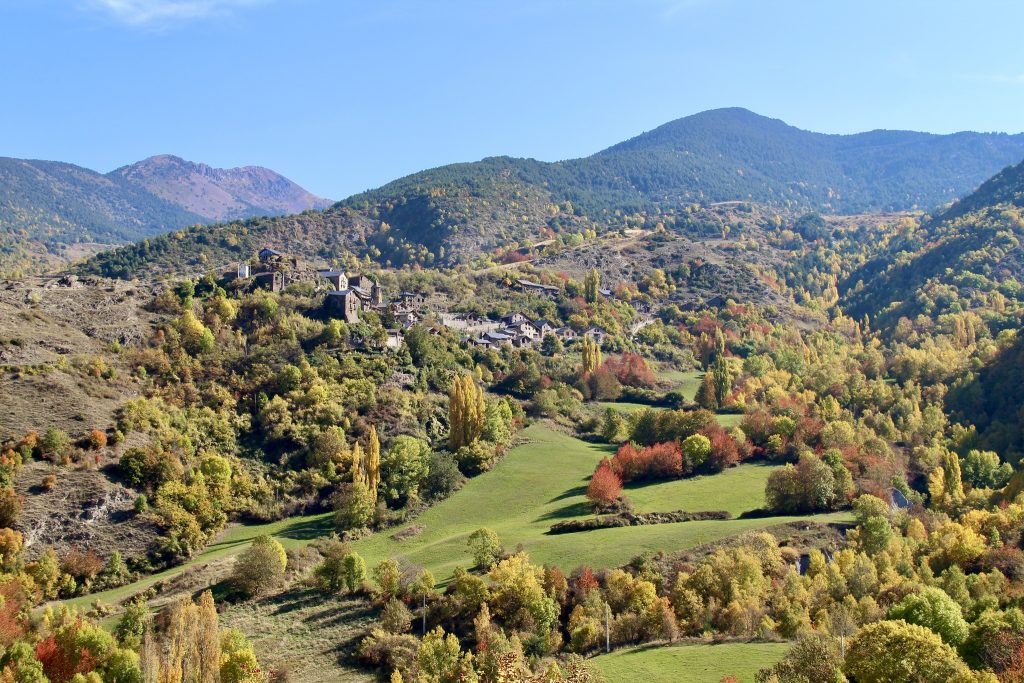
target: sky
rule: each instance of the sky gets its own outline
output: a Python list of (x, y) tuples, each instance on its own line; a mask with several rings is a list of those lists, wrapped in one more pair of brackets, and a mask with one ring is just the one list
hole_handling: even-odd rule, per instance
[(1024, 2), (1007, 0), (537, 0), (0, 0), (0, 156), (68, 161), (104, 172), (155, 154), (168, 153), (222, 167), (263, 164), (322, 196), (336, 200), (424, 168), (500, 154), (554, 160), (584, 156), (683, 116), (718, 107), (740, 106), (812, 131), (846, 133), (882, 128), (948, 133), (960, 130), (1020, 132), (1024, 129), (1024, 51), (1019, 48)]

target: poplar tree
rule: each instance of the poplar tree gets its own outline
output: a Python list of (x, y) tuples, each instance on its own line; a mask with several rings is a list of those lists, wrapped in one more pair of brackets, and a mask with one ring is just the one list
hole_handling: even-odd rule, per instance
[(361, 483), (365, 486), (367, 482), (364, 459), (364, 452), (361, 445), (357, 440), (352, 452), (352, 483)]
[(449, 393), (449, 446), (454, 451), (473, 442), (481, 437), (486, 423), (486, 406), (482, 389), (478, 386), (471, 375), (464, 375), (454, 380)]
[(587, 303), (597, 303), (600, 285), (600, 276), (595, 267), (585, 276), (584, 283), (584, 298)]
[(365, 463), (366, 485), (374, 499), (376, 501), (380, 480), (380, 461), (381, 457), (380, 448), (380, 443), (375, 425), (371, 426), (367, 441), (367, 446), (365, 456)]
[(595, 341), (584, 338), (582, 345), (582, 365), (581, 374), (585, 375), (596, 371), (602, 362), (602, 356), (600, 348)]

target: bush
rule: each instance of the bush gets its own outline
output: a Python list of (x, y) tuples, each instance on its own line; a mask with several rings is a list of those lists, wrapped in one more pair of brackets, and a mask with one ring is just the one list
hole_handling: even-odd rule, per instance
[(469, 477), (490, 470), (495, 456), (495, 449), (492, 443), (478, 439), (458, 450), (456, 457), (460, 470)]
[(282, 545), (274, 539), (266, 535), (255, 538), (250, 547), (237, 558), (232, 574), (231, 582), (237, 589), (248, 596), (255, 596), (277, 587), (283, 583), (287, 562), (287, 555)]
[(333, 505), (335, 512), (335, 524), (339, 532), (367, 527), (373, 517), (375, 509), (375, 502), (371, 493), (363, 482), (353, 482), (341, 486), (339, 491), (333, 497)]
[(13, 487), (9, 486), (0, 488), (0, 527), (8, 527), (13, 528), (22, 510), (22, 499), (18, 496)]
[(463, 478), (453, 455), (445, 451), (431, 453), (428, 460), (428, 471), (421, 488), (422, 496), (427, 499), (438, 500), (448, 497), (460, 486)]
[(87, 433), (85, 440), (88, 447), (92, 450), (100, 450), (106, 447), (108, 442), (107, 436), (104, 431), (97, 429), (92, 429)]
[(607, 506), (613, 504), (622, 493), (622, 480), (614, 473), (607, 460), (603, 460), (592, 476), (586, 492), (586, 497), (597, 506)]
[(62, 430), (54, 428), (50, 428), (44, 433), (39, 442), (39, 448), (42, 455), (58, 458), (63, 455), (70, 443), (67, 433)]

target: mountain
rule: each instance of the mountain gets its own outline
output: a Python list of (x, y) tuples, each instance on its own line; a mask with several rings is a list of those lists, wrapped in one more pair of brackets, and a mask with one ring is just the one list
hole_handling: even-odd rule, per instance
[(326, 206), (329, 202), (314, 196), (272, 171), (256, 167), (221, 170), (171, 157), (155, 157), (104, 175), (69, 163), (0, 157), (0, 276), (18, 274), (52, 266), (76, 256), (84, 244), (97, 243), (106, 245), (139, 240), (186, 226), (231, 218), (289, 213)]
[(172, 155), (158, 155), (115, 170), (108, 175), (122, 178), (167, 201), (207, 220), (219, 222), (261, 215), (280, 215), (296, 213), (312, 208), (321, 209), (328, 207), (332, 202), (314, 195), (274, 171), (262, 167), (254, 166), (226, 169), (213, 168), (205, 164), (191, 162)]
[(1005, 169), (984, 183), (975, 191), (923, 223), (918, 229), (902, 232), (880, 255), (852, 273), (840, 287), (847, 292), (842, 302), (846, 311), (858, 317), (870, 313), (877, 325), (892, 326), (902, 317), (913, 319), (921, 314), (937, 321), (942, 315), (974, 311), (994, 330), (1019, 326), (1024, 305), (1024, 249), (1020, 246), (1024, 235), (1024, 162)]
[[(551, 163), (507, 157), (490, 157), (477, 162), (454, 164), (422, 171), (346, 199), (339, 205), (380, 227), (348, 245), (386, 264), (450, 265), (501, 258), (506, 249), (557, 236), (573, 242), (607, 230), (661, 225), (696, 237), (709, 234), (692, 207), (732, 201), (764, 203), (791, 214), (811, 210), (827, 213), (929, 209), (967, 193), (998, 170), (1024, 157), (1024, 135), (969, 133), (943, 135), (898, 131), (876, 131), (852, 135), (828, 135), (805, 131), (743, 109), (719, 109), (683, 118), (584, 158)], [(297, 223), (315, 232), (325, 218), (310, 215)], [(273, 220), (245, 224), (245, 233), (278, 226)], [(117, 259), (134, 267), (145, 263), (139, 253)], [(206, 246), (196, 242), (189, 253), (200, 253)], [(216, 231), (219, 236), (243, 229), (239, 227)], [(173, 269), (173, 261), (160, 266)]]

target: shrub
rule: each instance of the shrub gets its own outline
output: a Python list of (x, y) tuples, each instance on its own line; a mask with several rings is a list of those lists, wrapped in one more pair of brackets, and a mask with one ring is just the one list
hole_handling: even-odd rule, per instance
[(612, 470), (606, 459), (598, 467), (592, 476), (586, 492), (586, 497), (597, 506), (608, 506), (615, 502), (622, 493), (622, 481)]
[(22, 500), (11, 486), (0, 487), (0, 527), (14, 527), (22, 509)]
[(70, 439), (65, 431), (55, 428), (50, 428), (44, 434), (39, 442), (39, 448), (42, 455), (58, 458), (63, 455), (70, 443)]
[(88, 447), (92, 450), (99, 450), (105, 448), (108, 442), (107, 436), (104, 431), (97, 429), (93, 429), (88, 432), (85, 440)]
[(287, 555), (282, 545), (274, 539), (266, 535), (255, 538), (250, 547), (237, 558), (232, 574), (231, 581), (236, 588), (248, 596), (255, 596), (277, 587), (283, 582), (287, 561)]

